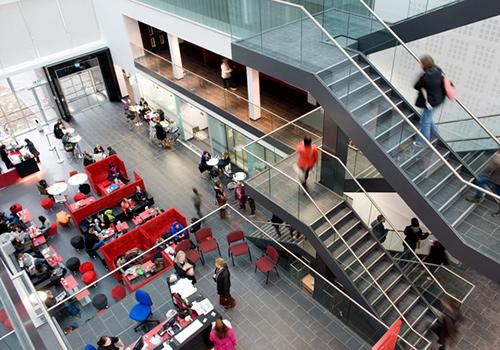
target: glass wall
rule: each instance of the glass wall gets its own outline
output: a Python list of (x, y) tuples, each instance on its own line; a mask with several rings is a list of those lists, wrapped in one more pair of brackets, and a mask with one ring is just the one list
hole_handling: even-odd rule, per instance
[(55, 109), (55, 105), (43, 72), (40, 68), (18, 74), (4, 79), (0, 79), (0, 129), (7, 134), (18, 134), (32, 129), (37, 127), (38, 123), (43, 124), (58, 117), (58, 115)]
[[(165, 113), (166, 117), (174, 120), (180, 129), (180, 137), (192, 147), (200, 153), (205, 150), (209, 150), (213, 156), (217, 155), (221, 156), (225, 151), (229, 152), (232, 164), (245, 171), (259, 170), (259, 164), (247, 158), (246, 154), (243, 150), (243, 146), (253, 141), (241, 132), (235, 129), (213, 116), (206, 113), (189, 101), (179, 96), (142, 74), (137, 75), (142, 96), (153, 109), (161, 108)], [(255, 150), (261, 158), (274, 162), (281, 159), (273, 150), (267, 150), (264, 146), (257, 144)]]

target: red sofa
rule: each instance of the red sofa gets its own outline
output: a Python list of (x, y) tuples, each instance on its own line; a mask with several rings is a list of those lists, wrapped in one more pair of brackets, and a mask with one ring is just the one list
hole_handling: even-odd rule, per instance
[(139, 227), (145, 232), (145, 236), (153, 246), (157, 239), (161, 237), (165, 233), (170, 230), (171, 225), (176, 221), (177, 221), (185, 227), (187, 227), (187, 223), (186, 219), (180, 212), (173, 208), (170, 208), (163, 213), (152, 219), (146, 222)]
[(107, 179), (108, 175), (109, 164), (113, 163), (119, 169), (123, 176), (128, 177), (124, 162), (116, 155), (112, 155), (101, 160), (89, 165), (85, 167), (85, 171), (88, 176), (88, 180), (94, 191), (96, 193), (102, 196), (114, 194), (116, 191), (108, 193), (102, 189), (112, 183)]
[(20, 178), (16, 168), (12, 168), (5, 171), (0, 174), (0, 188), (3, 188), (11, 185), (16, 183)]
[(119, 202), (124, 198), (133, 195), (136, 191), (136, 186), (140, 186), (145, 191), (145, 187), (143, 179), (135, 172), (134, 173), (135, 180), (130, 182), (126, 185), (120, 188), (106, 196), (100, 198), (94, 202), (91, 203), (74, 211), (72, 211), (70, 206), (66, 203), (66, 207), (73, 221), (78, 228), (80, 228), (80, 222), (86, 217), (93, 214), (98, 212), (105, 208), (112, 208), (118, 205)]

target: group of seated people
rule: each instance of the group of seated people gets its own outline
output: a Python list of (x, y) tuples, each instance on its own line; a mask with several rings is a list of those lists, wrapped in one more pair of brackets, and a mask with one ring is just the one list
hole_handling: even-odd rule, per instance
[(206, 163), (213, 157), (208, 151), (204, 151), (201, 157), (200, 162), (198, 168), (201, 174), (208, 172), (212, 178), (224, 175), (224, 171), (229, 174), (230, 170), (230, 164), (231, 164), (229, 152), (225, 151), (222, 156), (222, 157), (218, 159), (218, 162), (216, 166), (211, 166)]
[[(0, 212), (0, 235), (9, 234), (11, 242), (15, 249), (19, 252), (31, 247), (31, 240), (28, 232), (26, 224), (22, 222), (16, 213), (11, 213), (10, 215), (6, 215), (5, 212)], [(46, 238), (51, 227), (51, 221), (44, 216), (39, 216), (38, 219), (40, 223), (37, 227), (42, 231), (42, 235)]]
[(114, 154), (116, 154), (116, 151), (110, 146), (107, 147), (107, 153), (101, 145), (97, 144), (94, 148), (93, 153), (92, 153), (88, 150), (84, 151), (83, 161), (83, 165), (86, 166), (103, 159)]

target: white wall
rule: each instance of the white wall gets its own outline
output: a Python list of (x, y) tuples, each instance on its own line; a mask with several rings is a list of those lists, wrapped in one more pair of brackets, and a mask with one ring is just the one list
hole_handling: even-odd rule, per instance
[(0, 76), (6, 76), (61, 60), (103, 46), (101, 35), (94, 8), (93, 0), (19, 0), (0, 4)]
[(129, 41), (137, 41), (137, 29), (132, 26), (136, 24), (129, 19), (134, 19), (150, 25), (163, 31), (171, 34), (224, 56), (229, 57), (231, 56), (230, 46), (231, 40), (229, 35), (197, 24), (133, 1), (125, 0), (95, 0), (95, 5), (98, 18), (104, 39), (111, 50), (114, 62), (125, 69), (130, 72), (135, 72), (132, 54), (129, 45)]

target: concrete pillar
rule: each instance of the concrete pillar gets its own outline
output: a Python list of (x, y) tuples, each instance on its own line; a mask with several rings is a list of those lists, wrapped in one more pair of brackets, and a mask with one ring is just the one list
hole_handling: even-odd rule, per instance
[(181, 56), (178, 37), (175, 36), (171, 34), (168, 34), (168, 41), (171, 58), (171, 60), (173, 64), (173, 75), (175, 79), (181, 79), (185, 76), (184, 75)]
[(249, 105), (249, 118), (253, 120), (257, 120), (261, 118), (261, 113), (260, 106), (261, 108), (260, 97), (260, 89), (259, 72), (256, 70), (246, 66), (247, 78), (247, 85)]
[[(325, 113), (323, 120), (323, 141), (322, 148), (330, 153), (336, 155), (345, 165), (347, 160), (347, 146), (348, 138), (338, 126), (335, 122), (333, 118)], [(337, 160), (327, 155), (322, 154), (320, 159), (321, 165), (320, 183), (336, 192), (336, 193), (343, 196), (345, 180), (345, 170), (342, 165), (339, 164)]]

